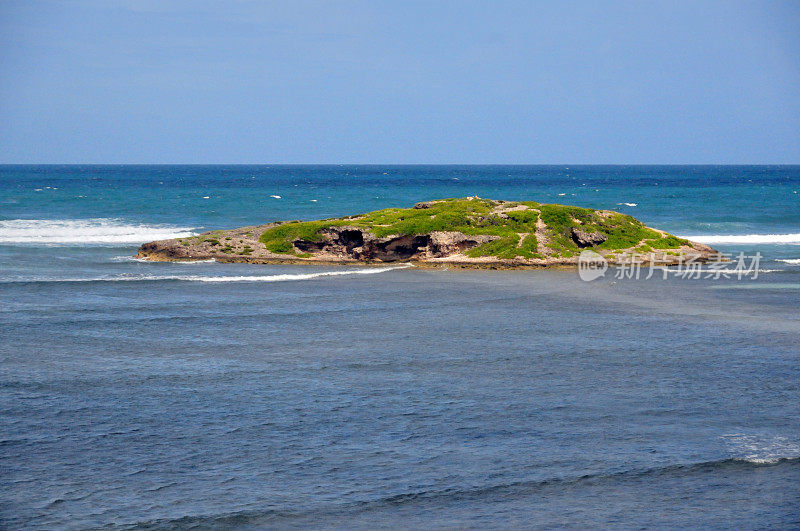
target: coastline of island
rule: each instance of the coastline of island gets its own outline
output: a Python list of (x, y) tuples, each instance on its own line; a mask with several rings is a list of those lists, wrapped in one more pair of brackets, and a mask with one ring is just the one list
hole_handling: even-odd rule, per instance
[(691, 260), (701, 262), (718, 260), (719, 252), (704, 244), (690, 241), (645, 225), (631, 216), (614, 211), (526, 201), (507, 201), (473, 197), (419, 202), (411, 208), (392, 208), (351, 216), (312, 221), (276, 222), (227, 230), (216, 230), (189, 237), (155, 241), (142, 244), (136, 258), (152, 261), (192, 261), (213, 259), (219, 262), (264, 264), (377, 265), (408, 263), (421, 267), (447, 267), (478, 269), (528, 269), (576, 266), (582, 252), (590, 249), (611, 264), (634, 261), (656, 265), (675, 265)]

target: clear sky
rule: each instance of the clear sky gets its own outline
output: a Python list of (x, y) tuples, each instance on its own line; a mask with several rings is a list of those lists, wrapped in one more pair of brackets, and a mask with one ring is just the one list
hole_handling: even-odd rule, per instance
[(771, 1), (468, 1), (230, 1), (0, 0), (0, 163), (752, 163), (800, 163), (800, 1)]

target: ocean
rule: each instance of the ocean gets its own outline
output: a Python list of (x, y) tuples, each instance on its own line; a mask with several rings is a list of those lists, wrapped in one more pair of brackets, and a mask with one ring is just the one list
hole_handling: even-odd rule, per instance
[[(800, 166), (5, 166), (0, 173), (0, 529), (303, 527), (416, 528), (687, 527), (800, 528)], [(660, 274), (635, 279), (612, 271), (589, 283), (570, 269), (514, 271), (432, 270), (389, 264), (380, 267), (141, 262), (132, 258), (141, 242), (272, 221), (340, 216), (438, 198), (472, 196), (527, 200), (620, 210), (658, 228), (703, 242), (755, 265), (747, 278)]]

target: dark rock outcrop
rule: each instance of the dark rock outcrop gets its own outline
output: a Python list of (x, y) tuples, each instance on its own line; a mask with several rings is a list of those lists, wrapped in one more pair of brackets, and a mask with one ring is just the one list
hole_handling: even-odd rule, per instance
[(599, 232), (589, 232), (576, 227), (571, 229), (571, 238), (580, 248), (591, 247), (600, 244), (607, 240), (607, 236)]
[(378, 238), (368, 231), (355, 226), (333, 226), (320, 231), (321, 241), (313, 241), (298, 239), (292, 242), (293, 246), (302, 252), (316, 253), (320, 252), (360, 260), (379, 260), (385, 262), (403, 260), (433, 258), (443, 257), (464, 251), (497, 238), (496, 236), (468, 236), (458, 232), (442, 232), (438, 231), (422, 235), (401, 235)]
[(478, 236), (467, 236), (460, 232), (449, 232), (437, 231), (431, 233), (428, 248), (429, 255), (434, 258), (445, 257), (454, 254), (463, 252), (476, 246), (498, 238), (495, 236), (488, 236), (484, 235)]

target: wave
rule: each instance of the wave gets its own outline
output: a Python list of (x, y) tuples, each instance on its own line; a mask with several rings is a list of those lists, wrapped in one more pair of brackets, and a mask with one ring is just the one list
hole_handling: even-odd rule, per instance
[(222, 276), (182, 275), (120, 275), (109, 277), (62, 278), (41, 278), (2, 280), (0, 283), (73, 283), (96, 282), (137, 282), (170, 281), (202, 282), (209, 283), (238, 282), (276, 282), (310, 280), (315, 278), (352, 275), (365, 275), (381, 273), (411, 267), (409, 264), (401, 266), (352, 270), (294, 274)]
[[(182, 265), (189, 264), (195, 264), (216, 263), (217, 261), (214, 257), (209, 259), (187, 260), (183, 260), (178, 263)], [(149, 263), (150, 261), (146, 259), (141, 259), (135, 258), (140, 261)], [(171, 263), (177, 263), (176, 261)]]
[(658, 467), (627, 470), (616, 472), (602, 472), (569, 477), (556, 477), (539, 480), (523, 481), (461, 489), (454, 488), (430, 491), (403, 493), (375, 501), (363, 502), (363, 504), (377, 504), (394, 505), (422, 499), (449, 498), (476, 498), (491, 493), (518, 492), (522, 494), (539, 490), (546, 487), (560, 485), (578, 485), (584, 483), (596, 483), (604, 481), (615, 482), (633, 481), (654, 476), (684, 476), (716, 470), (731, 469), (745, 470), (786, 464), (793, 465), (800, 463), (800, 457), (781, 457), (773, 460), (765, 461), (750, 460), (743, 458), (728, 458), (684, 464), (667, 465)]
[(484, 499), (488, 496), (497, 495), (507, 496), (511, 495), (528, 496), (542, 493), (544, 489), (586, 485), (595, 486), (604, 482), (635, 482), (661, 476), (683, 476), (703, 474), (719, 469), (725, 474), (785, 465), (795, 466), (800, 462), (800, 458), (787, 457), (769, 462), (756, 462), (733, 458), (616, 472), (605, 472), (569, 477), (558, 477), (460, 488), (456, 487), (406, 492), (380, 498), (351, 502), (336, 506), (254, 509), (203, 515), (188, 515), (172, 519), (168, 518), (137, 522), (128, 527), (140, 529), (170, 529), (176, 527), (224, 527), (261, 525), (293, 520), (300, 521), (333, 516), (346, 517), (355, 513), (363, 513), (384, 508), (409, 504), (439, 503), (443, 500), (467, 501)]
[(150, 261), (130, 255), (124, 255), (120, 256), (115, 256), (109, 259), (114, 262), (132, 262), (145, 263), (149, 263)]
[(760, 434), (733, 433), (722, 436), (730, 453), (735, 456), (734, 459), (755, 464), (775, 464), (783, 460), (800, 460), (800, 443), (781, 436), (767, 436)]
[(682, 236), (685, 238), (694, 241), (707, 244), (800, 244), (800, 233), (794, 233), (790, 234), (758, 234), (736, 235), (698, 235)]
[(800, 265), (800, 259), (777, 259), (777, 261), (783, 262), (792, 265)]
[(194, 228), (160, 224), (129, 223), (119, 219), (105, 218), (89, 218), (87, 219), (22, 219), (0, 220), (0, 244), (79, 245), (141, 244), (150, 241), (195, 236)]
[(697, 278), (698, 275), (719, 275), (725, 278), (724, 275), (728, 277), (736, 276), (740, 273), (742, 277), (751, 276), (756, 273), (784, 273), (788, 270), (780, 269), (743, 269), (739, 271), (732, 267), (717, 269), (701, 269), (687, 268), (681, 269), (674, 266), (655, 266), (652, 268), (679, 276), (684, 275), (688, 278)]
[[(152, 264), (152, 261), (144, 258), (139, 258), (135, 256), (129, 255), (123, 255), (121, 256), (117, 256), (110, 258), (110, 261), (117, 262), (132, 262), (145, 263)], [(188, 264), (192, 264), (215, 263), (217, 259), (211, 258), (209, 259), (187, 260), (182, 260), (179, 262), (167, 262), (165, 263), (184, 265)]]

